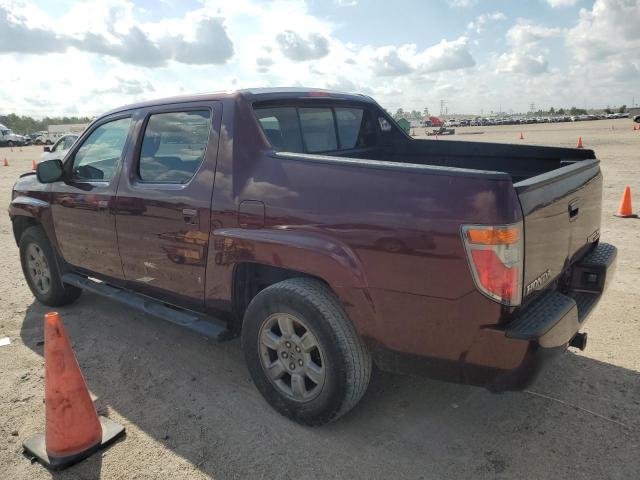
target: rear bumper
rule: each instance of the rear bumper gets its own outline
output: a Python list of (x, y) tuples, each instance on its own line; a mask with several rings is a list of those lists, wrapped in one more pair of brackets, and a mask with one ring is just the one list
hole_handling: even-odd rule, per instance
[(532, 341), (536, 341), (541, 347), (550, 348), (566, 345), (581, 327), (607, 287), (616, 267), (617, 249), (609, 244), (601, 243), (571, 269), (568, 288), (565, 293), (555, 290), (546, 293), (526, 308), (514, 319), (510, 322), (506, 329), (506, 337), (511, 338)]
[(520, 364), (512, 368), (498, 369), (494, 373), (494, 378), (485, 384), (492, 390), (515, 390), (524, 388), (530, 384), (548, 361), (566, 348), (579, 331), (607, 288), (616, 268), (617, 248), (609, 244), (601, 243), (571, 268), (567, 289), (562, 292), (555, 290), (547, 292), (520, 312), (507, 326), (504, 332), (505, 339), (527, 343), (527, 348)]
[(565, 350), (580, 329), (608, 286), (616, 267), (617, 249), (612, 245), (601, 243), (580, 261), (572, 266), (567, 287), (563, 291), (553, 290), (546, 292), (520, 311), (506, 326), (483, 328), (474, 340), (470, 348), (455, 361), (429, 358), (392, 352), (376, 352), (376, 361), (383, 369), (420, 374), (451, 381), (483, 386), (493, 391), (518, 390), (526, 388), (549, 361)]

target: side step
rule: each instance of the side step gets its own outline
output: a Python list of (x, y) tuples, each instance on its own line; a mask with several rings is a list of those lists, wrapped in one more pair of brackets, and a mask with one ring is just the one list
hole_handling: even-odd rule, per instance
[(97, 280), (93, 280), (87, 277), (73, 273), (65, 273), (62, 278), (63, 282), (114, 300), (148, 314), (153, 315), (201, 334), (205, 336), (219, 341), (228, 339), (232, 336), (225, 322), (191, 311), (169, 306), (164, 303), (136, 293), (118, 288)]

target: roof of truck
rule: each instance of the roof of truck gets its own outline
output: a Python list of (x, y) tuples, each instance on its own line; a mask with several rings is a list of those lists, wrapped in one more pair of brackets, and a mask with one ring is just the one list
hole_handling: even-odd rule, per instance
[(364, 101), (371, 102), (371, 98), (361, 94), (355, 94), (323, 89), (298, 87), (272, 87), (270, 88), (253, 88), (194, 94), (176, 96), (144, 101), (122, 106), (111, 110), (101, 116), (134, 109), (160, 105), (201, 101), (219, 100), (237, 97), (245, 97), (248, 101), (265, 100), (272, 100), (280, 98), (332, 98), (346, 100)]

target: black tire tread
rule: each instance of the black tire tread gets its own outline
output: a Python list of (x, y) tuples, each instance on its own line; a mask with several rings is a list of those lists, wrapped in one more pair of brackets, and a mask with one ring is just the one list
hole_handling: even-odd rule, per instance
[[(82, 293), (82, 290), (74, 286), (68, 285), (62, 282), (59, 270), (59, 259), (48, 238), (43, 228), (38, 225), (26, 228), (19, 239), (20, 255), (21, 263), (26, 280), (35, 297), (43, 304), (54, 307), (68, 305), (78, 299)], [(47, 256), (48, 262), (50, 266), (52, 278), (52, 291), (48, 299), (41, 296), (32, 286), (24, 265), (23, 250), (31, 237), (43, 250)]]
[(342, 405), (329, 422), (336, 420), (345, 414), (357, 404), (366, 391), (371, 377), (372, 365), (371, 356), (363, 340), (357, 333), (336, 295), (324, 282), (311, 278), (291, 278), (272, 285), (263, 290), (259, 295), (266, 294), (279, 290), (289, 292), (307, 299), (321, 313), (335, 333), (336, 341), (346, 360), (346, 366), (347, 379), (345, 396)]

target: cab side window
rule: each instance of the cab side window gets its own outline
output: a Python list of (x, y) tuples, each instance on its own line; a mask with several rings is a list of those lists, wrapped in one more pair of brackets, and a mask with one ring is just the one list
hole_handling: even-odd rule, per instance
[(131, 118), (123, 118), (100, 125), (86, 139), (75, 154), (73, 165), (73, 178), (83, 180), (110, 181), (114, 175), (119, 161), (123, 153), (131, 122)]
[(375, 146), (377, 142), (376, 135), (377, 130), (370, 111), (360, 107), (311, 107), (301, 106), (265, 107), (257, 106), (255, 112), (258, 120), (268, 140), (276, 151), (282, 151), (302, 153), (336, 152), (358, 148), (366, 148)]
[(204, 158), (211, 128), (211, 112), (207, 110), (188, 111), (152, 114), (149, 118), (144, 135), (140, 154), (139, 169), (139, 177), (142, 182), (185, 184), (193, 177), (200, 166)]

